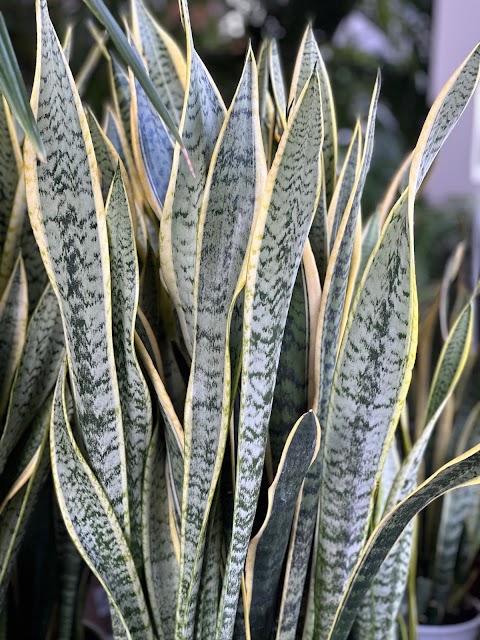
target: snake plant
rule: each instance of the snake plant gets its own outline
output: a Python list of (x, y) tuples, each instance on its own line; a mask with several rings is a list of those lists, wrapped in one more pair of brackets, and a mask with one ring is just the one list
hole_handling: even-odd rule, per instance
[[(0, 637), (16, 637), (32, 545), (40, 559), (51, 549), (58, 574), (40, 637), (81, 638), (81, 609), (88, 575), (94, 575), (106, 591), (115, 638), (182, 640), (278, 639), (345, 640), (352, 629), (356, 637), (393, 638), (407, 580), (414, 516), (435, 499), (460, 485), (476, 485), (480, 476), (480, 446), (473, 436), (425, 480), (416, 482), (431, 434), (464, 369), (470, 347), (473, 318), (473, 292), (445, 338), (421, 426), (412, 445), (403, 414), (417, 349), (417, 300), (413, 230), (415, 197), (434, 159), (467, 104), (479, 80), (480, 48), (474, 50), (449, 80), (432, 107), (417, 144), (370, 217), (360, 207), (373, 149), (380, 76), (374, 81), (370, 108), (355, 125), (350, 144), (340, 163), (334, 102), (327, 71), (311, 27), (305, 29), (289, 89), (285, 84), (277, 42), (264, 42), (256, 57), (249, 47), (234, 97), (228, 108), (195, 48), (186, 0), (179, 0), (186, 45), (180, 48), (139, 0), (132, 0), (126, 36), (99, 0), (85, 0), (106, 29), (113, 47), (95, 27), (96, 47), (75, 80), (70, 68), (71, 33), (62, 46), (48, 14), (47, 0), (36, 0), (37, 60), (25, 141), (19, 139), (12, 118), (21, 115), (7, 90), (0, 103), (0, 476)], [(81, 102), (85, 82), (101, 54), (111, 77), (111, 100), (100, 115)], [(44, 545), (35, 525), (52, 513), (55, 535)]]

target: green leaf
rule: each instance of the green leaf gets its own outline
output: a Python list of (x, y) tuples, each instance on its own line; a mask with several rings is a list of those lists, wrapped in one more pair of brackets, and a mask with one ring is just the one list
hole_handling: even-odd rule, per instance
[[(102, 484), (127, 536), (130, 532), (124, 435), (111, 329), (111, 297), (107, 231), (97, 165), (83, 107), (48, 14), (46, 0), (37, 0), (38, 50), (38, 63), (32, 95), (32, 102), (46, 147), (48, 160), (44, 165), (36, 162), (31, 144), (25, 144), (25, 170), (29, 210), (32, 226), (50, 281), (59, 301), (63, 322), (74, 396), (82, 437), (93, 469)], [(90, 340), (84, 340), (87, 330)]]
[(274, 480), (268, 491), (268, 507), (265, 519), (259, 531), (250, 543), (246, 563), (246, 582), (251, 639), (262, 640), (271, 636), (276, 614), (275, 608), (285, 553), (287, 549), (296, 501), (307, 471), (318, 452), (320, 444), (320, 426), (313, 412), (309, 411), (298, 420), (288, 436)]
[(167, 460), (164, 438), (158, 425), (154, 430), (147, 454), (143, 486), (143, 548), (146, 583), (151, 607), (157, 630), (161, 638), (174, 638), (175, 613), (179, 573), (178, 557), (179, 553), (179, 543), (173, 521), (171, 500), (166, 473)]
[(116, 168), (113, 164), (111, 154), (101, 128), (92, 111), (87, 109), (86, 114), (95, 154), (97, 164), (100, 174), (103, 201), (106, 202), (115, 173)]
[(194, 176), (189, 168), (177, 145), (174, 152), (172, 172), (161, 221), (160, 234), (160, 255), (162, 275), (170, 295), (175, 304), (186, 346), (191, 354), (193, 345), (194, 301), (194, 285), (196, 258), (196, 246), (198, 219), (208, 170), (213, 152), (225, 115), (225, 107), (216, 87), (193, 46), (193, 41), (186, 1), (182, 0), (180, 5), (182, 21), (186, 31), (187, 51), (187, 73), (185, 99), (180, 129), (186, 141), (186, 148), (192, 163)]
[(173, 40), (152, 17), (141, 0), (132, 0), (132, 16), (134, 33), (139, 47), (142, 52), (146, 62), (147, 69), (154, 85), (177, 126), (180, 123), (184, 100), (184, 87), (186, 71), (186, 64), (180, 49)]
[(381, 228), (379, 211), (377, 209), (369, 218), (364, 228), (363, 234), (361, 254), (361, 258), (356, 279), (356, 290), (359, 286), (369, 259), (379, 239)]
[(5, 235), (3, 247), (0, 260), (0, 295), (4, 290), (7, 282), (12, 273), (16, 260), (21, 252), (21, 246), (22, 232), (24, 227), (26, 216), (25, 186), (23, 174), (21, 172), (17, 185)]
[(243, 350), (235, 506), (232, 536), (224, 577), (222, 597), (217, 626), (217, 638), (231, 638), (237, 606), (242, 571), (246, 555), (260, 487), (269, 419), (282, 340), (289, 303), (307, 236), (318, 201), (320, 186), (320, 157), (322, 141), (319, 77), (313, 74), (291, 115), (269, 174), (255, 226), (248, 262), (245, 290)]
[(20, 360), (25, 340), (28, 317), (28, 298), (26, 274), (22, 258), (19, 256), (16, 261), (14, 269), (0, 300), (0, 419), (4, 415), (7, 405), (16, 368)]
[(241, 79), (217, 141), (207, 179), (198, 226), (198, 245), (194, 297), (195, 317), (192, 365), (185, 407), (185, 469), (182, 522), (181, 585), (177, 634), (189, 632), (180, 630), (184, 624), (193, 624), (196, 599), (202, 560), (202, 551), (208, 516), (221, 468), (229, 424), (231, 375), (229, 358), (224, 346), (230, 332), (231, 308), (248, 245), (252, 224), (265, 186), (266, 168), (260, 126), (257, 96), (257, 71), (252, 51), (249, 49)]
[(16, 444), (25, 432), (54, 387), (64, 352), (64, 341), (61, 317), (57, 300), (52, 288), (48, 286), (32, 316), (28, 326), (25, 342), (13, 383), (8, 408), (5, 427), (0, 442), (0, 475), (3, 471), (6, 462)]
[(315, 68), (320, 78), (322, 108), (324, 139), (322, 154), (323, 158), (325, 178), (325, 199), (328, 207), (332, 198), (337, 178), (337, 128), (333, 96), (326, 68), (313, 32), (312, 26), (308, 25), (304, 34), (297, 56), (288, 100), (289, 108), (297, 101), (304, 86)]
[(106, 591), (126, 632), (128, 638), (142, 640), (153, 639), (153, 633), (141, 585), (131, 553), (114, 510), (100, 484), (84, 459), (74, 439), (68, 420), (65, 399), (66, 368), (63, 364), (58, 378), (50, 427), (50, 448), (53, 478), (58, 502), (67, 530), (80, 554)]
[(2, 258), (2, 254), (18, 182), (21, 164), (21, 155), (19, 145), (15, 133), (13, 120), (6, 100), (0, 96), (0, 258)]
[(309, 234), (309, 239), (311, 246), (320, 280), (320, 283), (323, 288), (329, 259), (328, 225), (327, 216), (326, 188), (325, 173), (323, 167), (323, 158), (322, 160), (322, 183), (319, 201)]
[(34, 116), (30, 107), (24, 83), (2, 13), (0, 11), (0, 91), (5, 97), (12, 111), (25, 133), (29, 138), (39, 159), (43, 162), (46, 160), (46, 152)]
[(468, 482), (478, 483), (480, 474), (480, 444), (461, 456), (449, 462), (411, 493), (388, 514), (383, 519), (371, 535), (356, 564), (354, 572), (345, 589), (333, 623), (328, 636), (328, 640), (346, 640), (355, 616), (364, 596), (379, 568), (407, 524), (413, 517), (434, 500), (448, 491)]
[(138, 302), (139, 288), (138, 268), (133, 228), (126, 190), (118, 167), (113, 179), (106, 206), (106, 218), (110, 253), (112, 297), (113, 343), (118, 380), (122, 418), (126, 449), (126, 461), (129, 507), (131, 523), (131, 550), (138, 568), (142, 566), (142, 525), (141, 506), (142, 480), (148, 444), (151, 438), (152, 422), (152, 408), (148, 388), (136, 357), (134, 346), (134, 328)]
[(183, 144), (181, 136), (177, 128), (148, 74), (129, 43), (125, 35), (102, 0), (84, 0), (85, 3), (92, 12), (106, 29), (120, 56), (125, 64), (129, 66), (153, 105), (164, 122), (182, 148)]
[(285, 86), (279, 52), (277, 43), (275, 39), (272, 39), (269, 44), (268, 52), (269, 64), (269, 69), (273, 93), (276, 109), (282, 125), (282, 129), (285, 129), (287, 125), (287, 106), (285, 90)]
[(356, 298), (350, 313), (331, 386), (328, 414), (324, 429), (317, 571), (315, 619), (316, 638), (326, 638), (342, 594), (366, 539), (372, 508), (371, 497), (378, 478), (382, 459), (390, 443), (404, 403), (410, 380), (416, 350), (417, 322), (417, 308), (412, 235), (405, 192), (392, 211), (365, 274), (362, 287)]

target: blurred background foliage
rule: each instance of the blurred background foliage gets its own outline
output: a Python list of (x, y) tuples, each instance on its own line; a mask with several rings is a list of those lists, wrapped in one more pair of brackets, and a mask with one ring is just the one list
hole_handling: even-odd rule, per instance
[[(363, 215), (368, 216), (379, 201), (387, 184), (404, 157), (414, 146), (427, 112), (426, 97), (432, 0), (189, 0), (196, 46), (228, 105), (241, 73), (245, 49), (250, 39), (256, 52), (262, 38), (275, 37), (279, 42), (287, 84), (291, 76), (296, 51), (307, 21), (312, 23), (331, 78), (336, 105), (341, 149), (348, 143), (357, 117), (366, 115), (377, 69), (381, 69), (382, 85), (372, 166), (363, 201)], [(468, 216), (464, 203), (455, 203), (443, 210), (433, 210), (420, 200), (416, 215), (416, 236), (420, 300), (431, 300), (434, 282), (440, 277), (447, 256), (468, 229)], [(1, 5), (27, 85), (32, 84), (35, 60), (35, 22), (33, 14), (34, 0), (1, 0)], [(86, 23), (91, 17), (82, 0), (49, 0), (50, 12), (61, 38), (70, 24), (75, 27), (71, 65), (75, 75), (94, 43)], [(179, 18), (177, 0), (145, 0), (146, 4), (183, 47), (183, 34)], [(109, 93), (106, 65), (102, 62), (91, 77), (84, 98), (101, 117), (101, 106)], [(107, 3), (117, 19), (126, 15), (129, 0), (111, 0)]]

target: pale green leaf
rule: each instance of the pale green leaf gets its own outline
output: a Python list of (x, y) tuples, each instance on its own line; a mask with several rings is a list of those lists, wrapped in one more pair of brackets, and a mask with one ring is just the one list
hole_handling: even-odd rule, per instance
[[(127, 536), (129, 532), (129, 521), (124, 437), (111, 329), (111, 297), (107, 231), (97, 165), (83, 107), (48, 13), (46, 0), (37, 0), (38, 62), (32, 96), (32, 101), (49, 160), (44, 164), (37, 163), (31, 144), (25, 144), (25, 168), (30, 219), (52, 286), (58, 298), (62, 316), (75, 402), (82, 435), (91, 464), (107, 494)], [(91, 339), (84, 340), (87, 331)]]
[(20, 149), (15, 135), (14, 124), (6, 100), (0, 96), (0, 258), (1, 258), (7, 230), (16, 192), (20, 169)]
[(313, 73), (291, 115), (270, 171), (255, 227), (248, 263), (245, 289), (243, 351), (235, 505), (232, 537), (225, 570), (221, 604), (217, 627), (217, 638), (231, 638), (234, 624), (241, 578), (260, 487), (269, 419), (282, 340), (289, 303), (307, 236), (318, 201), (320, 186), (320, 157), (322, 141), (319, 77)]
[(287, 125), (287, 107), (285, 87), (279, 51), (277, 43), (275, 39), (272, 39), (269, 44), (268, 48), (269, 70), (273, 94), (277, 113), (279, 117), (283, 129), (285, 129)]

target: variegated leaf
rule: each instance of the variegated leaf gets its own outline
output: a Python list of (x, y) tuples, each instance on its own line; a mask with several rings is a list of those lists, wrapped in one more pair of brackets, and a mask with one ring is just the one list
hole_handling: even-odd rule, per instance
[(178, 558), (180, 549), (172, 514), (171, 499), (167, 485), (166, 470), (167, 463), (165, 443), (161, 429), (157, 426), (154, 431), (147, 453), (143, 485), (143, 547), (146, 583), (153, 615), (159, 636), (166, 639), (174, 637), (176, 599), (177, 595), (179, 572)]
[(268, 425), (283, 334), (290, 300), (305, 243), (318, 200), (320, 187), (320, 156), (322, 144), (320, 89), (318, 77), (313, 73), (291, 115), (270, 171), (254, 231), (248, 262), (245, 291), (243, 350), (235, 506), (232, 537), (228, 554), (217, 626), (217, 638), (228, 639), (232, 635), (242, 574), (260, 487)]
[(6, 287), (0, 299), (0, 419), (2, 418), (6, 410), (15, 371), (20, 360), (25, 340), (28, 317), (28, 298), (26, 274), (22, 258), (19, 256)]
[(178, 126), (180, 122), (184, 101), (184, 87), (186, 71), (186, 65), (181, 51), (173, 40), (152, 17), (143, 4), (142, 0), (132, 0), (132, 10), (133, 26), (138, 45), (143, 54), (149, 74), (153, 83), (174, 121)]
[(67, 529), (81, 556), (101, 583), (114, 606), (117, 615), (125, 630), (125, 637), (132, 640), (153, 640), (153, 633), (142, 588), (131, 553), (119, 522), (105, 492), (80, 452), (73, 436), (68, 420), (65, 399), (66, 368), (63, 364), (58, 377), (50, 426), (50, 449), (53, 478), (59, 506)]
[(19, 147), (15, 133), (14, 124), (9, 108), (3, 95), (0, 99), (0, 258), (2, 255), (3, 248), (18, 182), (21, 164), (21, 156)]
[(280, 120), (283, 129), (285, 129), (287, 125), (287, 105), (285, 87), (278, 45), (275, 39), (271, 39), (268, 47), (269, 71), (276, 110)]
[(329, 247), (328, 224), (327, 213), (326, 190), (325, 175), (323, 167), (323, 156), (322, 159), (322, 182), (318, 206), (313, 220), (309, 235), (309, 239), (311, 246), (320, 280), (321, 287), (323, 287), (325, 279), (329, 257)]
[(258, 108), (257, 70), (251, 48), (247, 54), (244, 69), (235, 95), (218, 138), (207, 179), (198, 227), (198, 246), (194, 297), (195, 317), (192, 365), (185, 407), (185, 470), (182, 523), (181, 585), (177, 636), (188, 635), (181, 625), (192, 624), (202, 560), (202, 550), (208, 515), (221, 467), (229, 423), (231, 375), (229, 358), (224, 353), (230, 326), (230, 310), (244, 260), (254, 216), (264, 188), (266, 172)]
[(26, 216), (25, 187), (23, 172), (21, 172), (19, 177), (8, 224), (3, 245), (3, 251), (0, 251), (0, 295), (2, 294), (10, 276), (11, 276), (15, 262), (21, 250), (21, 246), (22, 232)]
[(101, 128), (92, 111), (89, 108), (86, 112), (87, 120), (95, 153), (95, 157), (100, 175), (102, 193), (103, 201), (106, 202), (116, 169), (112, 162), (111, 155), (105, 140), (102, 134)]
[(171, 176), (161, 221), (160, 234), (160, 257), (162, 274), (170, 295), (175, 303), (185, 342), (191, 354), (193, 345), (194, 303), (194, 285), (196, 258), (196, 243), (199, 214), (209, 165), (225, 114), (224, 104), (211, 78), (194, 48), (186, 0), (181, 0), (180, 6), (183, 24), (186, 30), (187, 50), (187, 72), (185, 98), (180, 127), (180, 131), (185, 143), (193, 168), (193, 174), (179, 146), (175, 146)]
[(36, 242), (28, 215), (25, 215), (21, 240), (21, 252), (24, 263), (27, 276), (28, 286), (29, 310), (29, 316), (33, 313), (48, 283), (48, 276), (44, 266), (40, 251)]
[(364, 228), (363, 234), (361, 254), (361, 258), (356, 279), (356, 288), (358, 289), (367, 264), (370, 257), (379, 238), (381, 229), (380, 222), (380, 215), (378, 211), (375, 211), (369, 218)]
[(106, 208), (106, 218), (110, 253), (112, 297), (113, 343), (118, 379), (123, 426), (126, 449), (126, 462), (129, 506), (131, 525), (131, 550), (138, 567), (142, 566), (142, 553), (141, 549), (142, 531), (141, 503), (142, 481), (147, 449), (151, 437), (152, 421), (152, 408), (148, 388), (139, 366), (134, 347), (134, 330), (138, 299), (138, 268), (132, 222), (126, 191), (118, 168), (111, 185)]
[[(129, 532), (128, 498), (124, 441), (120, 401), (115, 366), (111, 325), (111, 298), (107, 232), (98, 172), (86, 117), (59, 42), (48, 14), (46, 0), (37, 0), (38, 62), (32, 96), (32, 103), (49, 161), (39, 164), (28, 141), (25, 146), (25, 167), (30, 220), (53, 288), (59, 301), (63, 322), (75, 401), (83, 439), (93, 468), (103, 486), (127, 536)], [(91, 337), (85, 341), (86, 330)]]
[(326, 68), (313, 32), (312, 26), (308, 25), (304, 34), (297, 56), (288, 100), (289, 108), (298, 98), (312, 71), (316, 69), (320, 78), (324, 139), (322, 152), (325, 177), (325, 199), (328, 207), (332, 198), (336, 182), (337, 162), (337, 128), (333, 96)]
[(64, 341), (61, 317), (57, 300), (52, 288), (48, 286), (31, 318), (28, 326), (24, 348), (13, 383), (8, 408), (5, 427), (0, 442), (0, 475), (3, 470), (6, 462), (13, 449), (54, 387), (64, 350)]
[(275, 609), (283, 564), (283, 560), (286, 552), (297, 498), (302, 484), (309, 467), (318, 452), (320, 444), (320, 426), (313, 412), (309, 411), (297, 421), (287, 438), (275, 478), (268, 491), (268, 505), (267, 514), (261, 528), (250, 543), (246, 563), (246, 586), (248, 598), (250, 633), (252, 640), (262, 640), (271, 636), (276, 616)]

